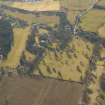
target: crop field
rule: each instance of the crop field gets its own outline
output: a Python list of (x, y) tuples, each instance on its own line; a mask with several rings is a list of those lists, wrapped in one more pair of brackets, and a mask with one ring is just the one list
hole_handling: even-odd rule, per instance
[[(80, 97), (82, 94), (83, 86), (81, 84), (73, 82), (63, 81), (57, 80), (46, 78), (39, 77), (37, 76), (34, 78), (33, 79), (28, 77), (21, 77), (18, 76), (14, 77), (10, 77), (12, 78), (6, 77), (8, 78), (3, 78), (1, 82), (0, 83), (0, 105), (6, 105), (6, 103), (10, 104), (11, 105), (44, 105), (64, 105), (66, 103), (67, 103), (66, 105), (77, 105), (79, 101)], [(73, 98), (72, 99), (72, 100), (69, 99)]]
[(59, 1), (43, 1), (41, 2), (33, 3), (29, 3), (17, 2), (11, 3), (11, 5), (10, 6), (14, 8), (17, 8), (26, 10), (31, 11), (59, 11), (60, 9), (60, 5)]

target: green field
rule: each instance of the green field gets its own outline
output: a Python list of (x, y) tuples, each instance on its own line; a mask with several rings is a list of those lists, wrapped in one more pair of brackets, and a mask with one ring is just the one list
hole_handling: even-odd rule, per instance
[(0, 67), (5, 67), (16, 68), (17, 65), (19, 65), (20, 59), (22, 54), (25, 49), (26, 43), (28, 37), (29, 27), (28, 27), (24, 29), (16, 28), (13, 29), (14, 35), (14, 45), (11, 50), (9, 54), (8, 55), (7, 59), (3, 61), (0, 65)]
[(103, 0), (101, 0), (95, 5), (105, 7), (105, 1)]
[(93, 1), (94, 0), (59, 0), (61, 1), (61, 5), (62, 9), (63, 7), (67, 9), (68, 20), (73, 24), (75, 23), (75, 18), (80, 12), (84, 11), (90, 6)]
[(81, 22), (80, 25), (83, 30), (89, 32), (97, 32), (99, 28), (103, 25), (104, 25), (105, 21), (104, 18), (105, 20), (105, 10), (102, 10), (94, 9), (92, 10), (91, 10), (85, 15), (81, 18)]

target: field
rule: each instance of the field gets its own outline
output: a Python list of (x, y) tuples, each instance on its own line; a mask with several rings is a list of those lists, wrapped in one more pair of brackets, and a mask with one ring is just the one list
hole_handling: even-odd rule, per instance
[(41, 1), (43, 2), (31, 3), (27, 3), (15, 2), (10, 5), (11, 7), (16, 8), (22, 9), (30, 11), (38, 11), (36, 12), (43, 11), (59, 11), (60, 9), (60, 5), (59, 1)]
[[(45, 56), (38, 66), (38, 70), (35, 70), (34, 74), (38, 73), (44, 76), (58, 78), (67, 80), (80, 81), (84, 78), (85, 74), (86, 70), (87, 71), (89, 64), (89, 58), (91, 57), (93, 50), (94, 45), (93, 45), (89, 42), (87, 42), (83, 39), (80, 36), (78, 39), (74, 38), (70, 40), (69, 45), (65, 50), (57, 53), (58, 58), (56, 58), (56, 55), (52, 52), (46, 49)], [(70, 21), (70, 23), (74, 24), (75, 18), (76, 15), (82, 11), (86, 10), (90, 5), (93, 1), (88, 1), (88, 0), (84, 2), (83, 0), (73, 0), (75, 1), (69, 0), (62, 0), (61, 2), (61, 6), (63, 9), (63, 7), (67, 8), (68, 12), (67, 16)], [(73, 49), (75, 51), (71, 53), (67, 50), (69, 49)], [(89, 48), (89, 50), (87, 50), (87, 45)]]
[[(105, 5), (105, 1), (103, 0), (101, 0), (97, 3), (96, 3), (95, 7), (87, 12), (81, 19), (80, 24), (82, 30), (87, 32), (89, 33), (93, 32), (97, 34), (100, 39), (101, 37), (103, 41), (105, 39), (105, 11), (104, 7)], [(105, 70), (105, 61), (103, 58), (105, 57), (105, 50), (104, 46), (101, 45), (102, 40), (101, 42), (100, 40), (100, 43), (97, 44), (101, 46), (101, 47), (100, 51), (98, 47), (97, 46), (97, 51), (94, 52), (99, 54), (97, 55), (98, 57), (103, 59), (103, 60), (96, 59), (96, 67), (95, 69), (90, 71), (93, 76), (92, 78), (93, 78), (90, 82), (88, 86), (88, 88), (89, 88), (91, 92), (89, 94), (89, 99), (90, 97), (89, 104), (90, 105), (92, 105), (100, 103), (100, 105), (104, 105), (105, 103), (104, 92), (101, 93), (100, 82), (100, 78), (103, 73), (105, 73), (104, 68)], [(100, 94), (103, 94), (103, 96), (100, 96)]]
[(104, 38), (105, 38), (105, 26), (103, 24), (103, 26), (99, 28), (98, 32), (101, 37)]
[[(9, 10), (5, 9), (7, 10), (4, 10), (4, 13), (8, 15), (6, 16), (17, 18), (25, 21), (30, 25), (34, 24), (32, 23), (37, 23), (38, 24), (39, 23), (48, 24), (52, 26), (56, 25), (54, 24), (59, 24), (59, 17), (58, 17), (55, 15), (50, 16), (44, 15), (37, 16), (37, 15), (26, 13), (28, 14), (26, 14), (19, 12), (13, 12)], [(44, 21), (43, 22), (43, 20), (44, 20)]]
[(76, 23), (75, 22), (75, 17), (81, 12), (85, 11), (91, 4), (94, 0), (61, 0), (61, 7), (63, 7), (67, 8), (67, 11), (68, 19), (71, 23), (72, 24)]
[(16, 28), (13, 30), (14, 34), (14, 44), (11, 51), (8, 56), (7, 60), (6, 60), (0, 64), (1, 68), (2, 66), (5, 67), (9, 67), (14, 68), (19, 64), (21, 55), (23, 54), (21, 53), (25, 50), (26, 42), (28, 37), (29, 27), (25, 29), (22, 29)]
[[(87, 71), (89, 64), (89, 58), (91, 57), (93, 49), (94, 46), (90, 43), (89, 42), (85, 43), (86, 41), (80, 38), (76, 39), (77, 38), (73, 38), (71, 42), (70, 40), (71, 43), (69, 43), (68, 47), (63, 51), (55, 53), (48, 50), (48, 52), (47, 50), (45, 56), (38, 66), (39, 67), (38, 71), (44, 76), (58, 78), (66, 80), (81, 81), (81, 79), (83, 79), (85, 75), (86, 70)], [(35, 72), (37, 72), (36, 69)], [(86, 48), (88, 47), (89, 49)]]
[(105, 7), (105, 1), (104, 0), (100, 0), (102, 1), (99, 1), (96, 5), (100, 6)]
[(102, 26), (103, 28), (103, 26), (105, 23), (104, 18), (105, 20), (105, 9), (101, 9), (97, 7), (98, 6), (103, 7), (104, 5), (105, 0), (104, 2), (104, 0), (99, 1), (98, 3), (96, 3), (96, 7), (89, 11), (87, 11), (89, 12), (85, 14), (81, 19), (81, 23), (80, 24), (81, 28), (85, 31), (92, 32), (97, 32), (97, 34), (99, 30)]
[[(45, 78), (39, 77), (41, 76), (36, 76), (32, 79), (28, 77), (21, 77), (18, 76), (14, 77), (10, 77), (12, 78), (6, 77), (5, 77), (1, 80), (0, 85), (0, 105), (8, 105), (6, 104), (15, 105), (64, 105), (66, 102), (66, 105), (77, 105), (79, 101), (80, 97), (82, 94), (83, 86), (81, 84), (73, 82), (70, 82), (57, 80)], [(73, 100), (70, 100), (71, 99)]]
[[(81, 18), (81, 22), (80, 25), (83, 30), (89, 32), (98, 32), (98, 30), (101, 26), (105, 24), (105, 20), (104, 22), (105, 16), (105, 10), (92, 9), (94, 10), (90, 10), (86, 15)], [(96, 16), (97, 19), (95, 19)]]
[[(101, 105), (104, 105), (105, 104), (105, 100), (102, 100), (101, 103)], [(105, 98), (105, 92), (103, 92), (101, 93), (104, 98)]]

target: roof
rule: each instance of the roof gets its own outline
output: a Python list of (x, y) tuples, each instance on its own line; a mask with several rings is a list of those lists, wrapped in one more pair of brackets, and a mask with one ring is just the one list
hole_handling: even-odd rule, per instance
[(4, 105), (5, 103), (5, 102), (11, 105), (77, 105), (78, 102), (80, 98), (82, 91), (82, 85), (80, 83), (65, 81), (53, 79), (40, 77), (41, 76), (35, 76), (34, 78), (26, 77), (21, 77), (17, 76), (19, 77), (4, 77), (0, 83), (0, 94), (3, 94), (1, 95), (0, 96), (0, 105)]

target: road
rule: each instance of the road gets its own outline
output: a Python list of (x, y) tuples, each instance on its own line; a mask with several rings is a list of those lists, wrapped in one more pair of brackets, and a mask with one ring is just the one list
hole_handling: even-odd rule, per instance
[(88, 11), (92, 9), (99, 0), (93, 0), (93, 3), (88, 7), (90, 8), (88, 8), (84, 11), (79, 13), (76, 17), (76, 19), (73, 31), (74, 35), (77, 35), (78, 32), (76, 31), (80, 28), (78, 27), (81, 19)]

